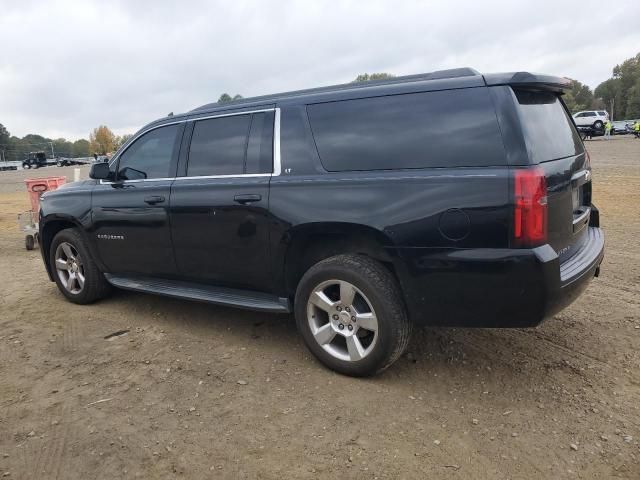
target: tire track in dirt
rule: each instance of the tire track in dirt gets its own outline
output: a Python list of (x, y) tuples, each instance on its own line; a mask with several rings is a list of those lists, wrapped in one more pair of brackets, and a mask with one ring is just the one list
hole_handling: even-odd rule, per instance
[[(613, 365), (591, 354), (577, 350), (559, 343), (547, 334), (538, 331), (516, 330), (510, 330), (504, 329), (499, 331), (500, 342), (494, 333), (481, 330), (465, 329), (450, 332), (447, 336), (471, 349), (481, 352), (490, 359), (506, 364), (512, 362), (512, 357), (506, 358), (506, 349), (512, 352), (516, 350), (525, 354), (529, 358), (541, 363), (540, 367), (559, 356), (562, 361), (568, 357), (580, 363), (589, 362), (597, 364), (602, 369), (619, 376), (626, 372), (621, 371), (619, 365)], [(640, 377), (628, 372), (628, 377), (635, 382), (640, 382)], [(542, 341), (544, 346), (540, 348), (532, 348), (538, 341)], [(506, 347), (503, 340), (508, 340), (513, 348)], [(537, 355), (538, 350), (546, 352), (544, 356)], [(495, 348), (496, 344), (501, 346)]]
[(17, 478), (28, 480), (39, 478), (56, 479), (67, 479), (70, 475), (62, 475), (65, 464), (65, 455), (75, 433), (72, 427), (72, 417), (68, 406), (63, 405), (54, 410), (54, 414), (46, 416), (51, 428), (50, 433), (43, 438), (29, 437), (21, 447), (23, 468)]
[(79, 339), (81, 332), (82, 327), (78, 319), (74, 317), (70, 317), (72, 318), (68, 318), (64, 324), (62, 337), (61, 348), (61, 353), (71, 353), (77, 350), (79, 343)]
[[(605, 372), (607, 377), (626, 377), (629, 382), (636, 386), (640, 386), (640, 377), (587, 353), (576, 350), (559, 343), (543, 333), (535, 331), (501, 330), (500, 335), (503, 340), (509, 340), (508, 344), (504, 342), (487, 342), (487, 332), (469, 329), (465, 331), (457, 331), (450, 334), (448, 338), (469, 348), (480, 352), (490, 359), (505, 365), (513, 365), (513, 357), (507, 355), (507, 350), (511, 352), (515, 351), (522, 352), (526, 357), (540, 364), (536, 368), (546, 368), (550, 365), (557, 364), (567, 368), (574, 374), (582, 378), (587, 384), (592, 384), (592, 379), (588, 378), (587, 372), (575, 365), (596, 364)], [(623, 423), (630, 423), (636, 428), (640, 428), (640, 421), (625, 416), (614, 411), (610, 411), (611, 418)], [(538, 356), (530, 347), (540, 340), (544, 346), (541, 350), (545, 352), (545, 357)], [(496, 345), (500, 344), (498, 348), (485, 347), (484, 345)], [(513, 348), (508, 347), (513, 344)]]

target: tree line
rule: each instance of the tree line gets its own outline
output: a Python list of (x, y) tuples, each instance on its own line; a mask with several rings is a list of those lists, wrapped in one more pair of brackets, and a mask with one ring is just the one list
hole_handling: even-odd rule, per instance
[(130, 135), (117, 136), (105, 125), (98, 126), (91, 132), (88, 139), (79, 139), (73, 142), (63, 138), (53, 139), (35, 134), (28, 134), (21, 138), (11, 135), (7, 128), (0, 123), (0, 159), (7, 161), (21, 161), (27, 157), (30, 152), (43, 152), (48, 156), (73, 158), (94, 156), (94, 154), (105, 155), (114, 152), (132, 136)]
[[(607, 109), (614, 119), (640, 119), (640, 53), (613, 68), (612, 77), (600, 84), (593, 90), (579, 81), (571, 79), (571, 89), (564, 94), (564, 100), (572, 114), (580, 110), (599, 109)], [(114, 152), (132, 136), (130, 135), (116, 136), (107, 126), (102, 125), (92, 130), (88, 139), (81, 139), (71, 142), (64, 138), (52, 139), (36, 134), (28, 134), (21, 138), (11, 135), (5, 126), (0, 123), (0, 158), (8, 161), (23, 160), (29, 152), (43, 151), (50, 155), (65, 157), (87, 157), (95, 154), (102, 155)], [(353, 83), (392, 78), (393, 74), (381, 72), (360, 74), (354, 79)], [(218, 99), (218, 103), (226, 103), (243, 99), (239, 94), (232, 96), (224, 92)]]

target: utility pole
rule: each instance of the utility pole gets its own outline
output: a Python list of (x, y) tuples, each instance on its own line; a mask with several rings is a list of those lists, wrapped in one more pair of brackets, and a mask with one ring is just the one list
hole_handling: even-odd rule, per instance
[(53, 143), (54, 142), (49, 142), (51, 147), (51, 153), (52, 157), (50, 158), (55, 158)]
[(612, 98), (610, 103), (611, 107), (610, 108), (611, 111), (610, 118), (612, 122), (614, 119), (614, 112), (615, 98)]

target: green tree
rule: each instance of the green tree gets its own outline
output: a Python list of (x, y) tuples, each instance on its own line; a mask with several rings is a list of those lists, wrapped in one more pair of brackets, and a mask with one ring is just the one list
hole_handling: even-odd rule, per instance
[(128, 141), (133, 135), (131, 134), (123, 134), (125, 135), (118, 136), (116, 139), (116, 148), (118, 149)]
[(53, 146), (56, 156), (65, 157), (73, 157), (73, 143), (68, 141), (64, 138), (60, 138), (53, 141)]
[(226, 103), (241, 99), (243, 98), (241, 95), (237, 94), (236, 95), (232, 97), (228, 94), (227, 93), (223, 93), (218, 99), (218, 103)]
[(1, 148), (8, 145), (10, 137), (10, 134), (6, 128), (3, 124), (0, 124), (0, 148)]
[(90, 149), (90, 142), (85, 139), (80, 139), (73, 142), (73, 146), (72, 150), (73, 154), (73, 157), (87, 157), (91, 156)]
[(613, 107), (613, 114), (614, 118), (623, 119), (635, 119), (640, 117), (640, 52), (633, 57), (626, 60), (621, 64), (614, 67), (612, 73), (612, 77), (599, 85), (595, 90), (595, 95), (603, 101), (606, 107), (610, 109)]
[(369, 81), (378, 80), (390, 79), (395, 76), (392, 74), (382, 72), (380, 73), (371, 73), (373, 74), (366, 73), (358, 75), (351, 83), (356, 83)]
[(567, 91), (563, 97), (563, 98), (569, 109), (572, 113), (583, 110), (589, 109), (593, 107), (594, 95), (590, 88), (586, 85), (574, 79), (571, 79), (571, 90)]

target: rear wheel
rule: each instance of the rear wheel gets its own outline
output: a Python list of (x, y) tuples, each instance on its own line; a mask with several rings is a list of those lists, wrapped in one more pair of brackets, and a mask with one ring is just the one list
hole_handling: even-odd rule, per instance
[(391, 273), (379, 262), (361, 255), (340, 255), (318, 262), (303, 276), (297, 290), (295, 302), (296, 321), (307, 346), (322, 363), (335, 371), (352, 376), (369, 376), (384, 370), (398, 359), (408, 344), (411, 328), (397, 282)]
[(598, 130), (603, 128), (603, 122), (599, 120), (598, 119), (595, 123), (594, 121), (593, 127)]
[(51, 245), (49, 259), (54, 278), (59, 289), (68, 300), (79, 304), (88, 304), (105, 297), (110, 292), (110, 286), (91, 257), (89, 252), (79, 232), (75, 229), (67, 229), (59, 232), (54, 238)]

